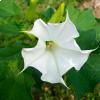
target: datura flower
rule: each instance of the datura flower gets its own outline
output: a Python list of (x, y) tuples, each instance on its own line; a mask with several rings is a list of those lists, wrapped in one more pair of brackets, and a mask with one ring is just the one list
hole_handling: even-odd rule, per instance
[(75, 40), (75, 38), (79, 37), (79, 34), (75, 26), (70, 19), (68, 15), (67, 15), (66, 19), (64, 22), (60, 23), (49, 23), (47, 24), (40, 19), (36, 20), (32, 29), (29, 33), (32, 34), (38, 38), (38, 41), (36, 46), (32, 48), (23, 48), (22, 50), (22, 54), (24, 61), (24, 68), (22, 71), (22, 72), (27, 68), (30, 66), (34, 67), (42, 73), (41, 80), (46, 81), (52, 83), (61, 83), (65, 85), (66, 87), (66, 85), (62, 77), (66, 72), (68, 72), (73, 66), (76, 70), (80, 70), (80, 69), (84, 64), (87, 60), (89, 56), (89, 54), (94, 50), (81, 50), (81, 49), (78, 45)]

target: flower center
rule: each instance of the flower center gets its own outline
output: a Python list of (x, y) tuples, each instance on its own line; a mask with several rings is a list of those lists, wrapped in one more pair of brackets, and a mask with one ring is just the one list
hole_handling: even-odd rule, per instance
[(55, 45), (56, 44), (52, 41), (46, 41), (46, 48), (49, 50), (53, 49)]

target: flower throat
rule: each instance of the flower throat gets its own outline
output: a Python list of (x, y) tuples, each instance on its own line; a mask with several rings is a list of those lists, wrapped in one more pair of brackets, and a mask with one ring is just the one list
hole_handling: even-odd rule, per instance
[(46, 48), (49, 50), (53, 49), (55, 45), (56, 44), (52, 41), (46, 41)]

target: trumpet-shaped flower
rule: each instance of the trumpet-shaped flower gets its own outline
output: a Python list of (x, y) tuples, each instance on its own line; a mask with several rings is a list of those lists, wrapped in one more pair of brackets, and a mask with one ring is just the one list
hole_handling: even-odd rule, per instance
[(76, 44), (75, 38), (80, 36), (75, 26), (70, 19), (68, 15), (67, 15), (66, 19), (64, 22), (60, 23), (55, 23), (57, 24), (51, 23), (47, 23), (49, 24), (44, 23), (41, 19), (36, 20), (32, 29), (29, 33), (34, 35), (38, 38), (38, 42), (36, 46), (33, 48), (26, 48), (22, 49), (22, 55), (24, 59), (24, 68), (22, 71), (26, 69), (27, 67), (31, 66), (35, 68), (41, 72), (42, 73), (41, 80), (46, 81), (52, 83), (61, 83), (65, 85), (66, 87), (66, 85), (62, 77), (63, 75), (73, 67), (77, 70), (81, 70), (80, 69), (84, 64), (87, 60), (89, 56), (89, 54), (94, 50), (81, 50), (77, 43)]

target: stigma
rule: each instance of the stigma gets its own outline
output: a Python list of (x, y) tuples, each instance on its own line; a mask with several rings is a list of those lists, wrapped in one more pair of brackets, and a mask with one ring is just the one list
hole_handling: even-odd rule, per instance
[(49, 50), (53, 49), (55, 47), (55, 43), (52, 41), (46, 41), (46, 48)]

